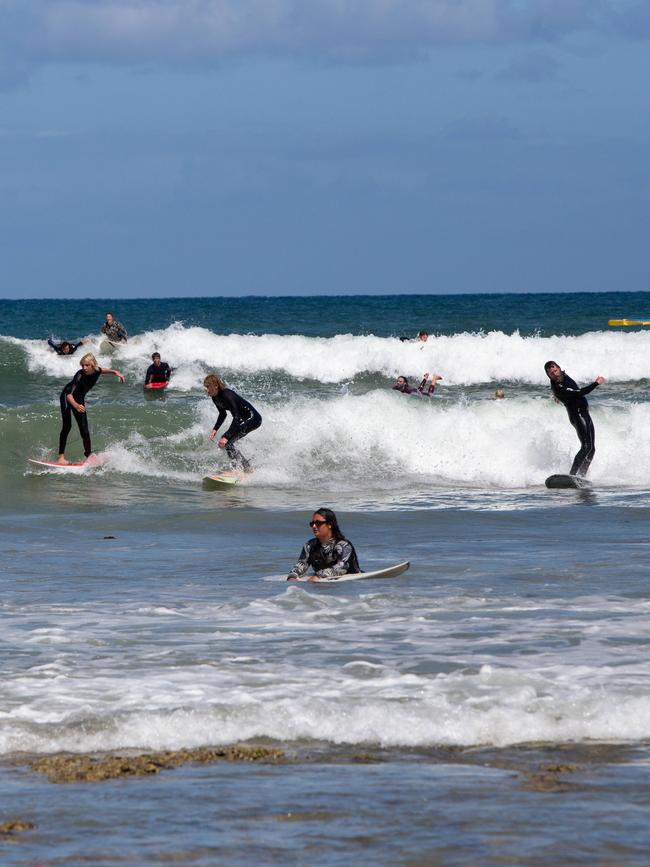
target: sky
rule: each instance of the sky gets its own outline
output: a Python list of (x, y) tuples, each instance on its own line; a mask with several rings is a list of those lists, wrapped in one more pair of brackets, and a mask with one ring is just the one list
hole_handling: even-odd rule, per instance
[(0, 0), (0, 297), (126, 297), (650, 290), (648, 251), (650, 188), (650, 4), (645, 0)]

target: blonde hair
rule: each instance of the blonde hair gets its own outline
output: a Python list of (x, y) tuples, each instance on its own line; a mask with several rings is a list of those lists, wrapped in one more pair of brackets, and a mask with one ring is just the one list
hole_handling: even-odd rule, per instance
[(100, 371), (100, 366), (97, 361), (95, 357), (92, 353), (86, 353), (80, 360), (80, 366), (84, 365), (84, 364), (88, 363), (92, 364), (95, 371)]
[(225, 381), (215, 374), (208, 374), (205, 378), (203, 382), (204, 387), (210, 389), (214, 389), (221, 390), (227, 387)]

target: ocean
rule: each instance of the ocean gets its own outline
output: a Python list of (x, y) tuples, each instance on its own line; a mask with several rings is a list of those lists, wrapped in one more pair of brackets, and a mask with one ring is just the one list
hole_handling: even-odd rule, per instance
[[(0, 301), (0, 537), (2, 541), (0, 680), (0, 825), (17, 818), (34, 827), (0, 835), (1, 864), (341, 864), (645, 864), (647, 860), (647, 766), (650, 761), (650, 615), (648, 515), (650, 504), (650, 337), (643, 328), (609, 328), (608, 318), (648, 318), (650, 293), (569, 294)], [(305, 586), (267, 579), (287, 574), (311, 532), (308, 522), (319, 505), (334, 508), (366, 571), (410, 559), (410, 571), (391, 580)], [(102, 466), (77, 477), (40, 470), (26, 459), (55, 456), (60, 425), (58, 397), (87, 349), (127, 378), (102, 377), (86, 399), (93, 447), (107, 458)], [(257, 761), (191, 761), (152, 775), (73, 783), (51, 782), (33, 763), (56, 756), (129, 756), (236, 744), (283, 752)], [(239, 444), (256, 472), (229, 492), (204, 490), (203, 476), (227, 468), (226, 456), (207, 438), (217, 414), (200, 383), (214, 371), (261, 412), (264, 424)], [(602, 374), (606, 382), (588, 397), (597, 435), (590, 490), (547, 490), (545, 477), (568, 470), (579, 445), (564, 408), (553, 402), (543, 364), (553, 358), (581, 385)], [(154, 349), (175, 369), (164, 394), (148, 395), (141, 386)], [(100, 326), (108, 309), (128, 328), (129, 342), (109, 353), (102, 352)], [(425, 372), (443, 376), (432, 398), (401, 394), (390, 388), (399, 374), (416, 386)], [(57, 357), (46, 345), (47, 338), (90, 341), (72, 357)], [(74, 424), (66, 456), (81, 459), (81, 442)], [(400, 341), (425, 329), (430, 339)]]

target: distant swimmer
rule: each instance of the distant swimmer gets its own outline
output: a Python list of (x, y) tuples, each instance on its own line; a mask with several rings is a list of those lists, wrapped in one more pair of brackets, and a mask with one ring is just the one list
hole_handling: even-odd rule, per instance
[(65, 448), (72, 423), (71, 416), (75, 417), (82, 439), (85, 457), (89, 457), (92, 451), (85, 402), (85, 396), (96, 384), (101, 374), (113, 374), (123, 383), (125, 378), (119, 371), (108, 368), (101, 368), (93, 354), (87, 353), (81, 359), (80, 364), (81, 368), (64, 388), (60, 395), (60, 406), (62, 417), (62, 427), (59, 440), (59, 450), (58, 463), (65, 464)]
[(361, 572), (355, 549), (351, 542), (345, 537), (340, 529), (335, 513), (330, 508), (320, 507), (315, 511), (309, 524), (315, 536), (304, 544), (298, 561), (287, 576), (287, 580), (296, 580), (311, 567), (315, 574), (309, 577), (310, 582), (322, 578), (336, 579), (346, 574)]
[(429, 377), (429, 372), (425, 373), (421, 382), (417, 389), (410, 386), (407, 378), (401, 375), (397, 377), (396, 383), (392, 388), (402, 393), (409, 394), (419, 393), (424, 396), (432, 396), (435, 391), (436, 385), (438, 381), (442, 380), (441, 376), (437, 374), (431, 374), (431, 381), (427, 388), (427, 384)]
[(164, 383), (169, 382), (171, 374), (171, 369), (167, 363), (161, 362), (161, 357), (158, 352), (154, 352), (151, 357), (153, 362), (147, 369), (145, 381), (145, 385), (152, 383)]
[(494, 399), (497, 400), (504, 399), (505, 397), (505, 390), (502, 388), (497, 388), (495, 391), (494, 395)]
[(575, 457), (569, 475), (585, 476), (595, 455), (595, 434), (594, 427), (588, 408), (588, 403), (585, 396), (604, 383), (605, 379), (601, 376), (596, 377), (595, 381), (585, 387), (581, 388), (563, 371), (555, 361), (549, 361), (543, 366), (551, 382), (551, 388), (556, 400), (566, 407), (570, 421), (580, 439), (581, 447)]
[(127, 331), (121, 323), (115, 320), (112, 312), (108, 312), (106, 315), (106, 320), (100, 331), (111, 341), (125, 343), (128, 339)]
[(224, 421), (228, 412), (233, 416), (230, 426), (218, 441), (218, 448), (225, 448), (233, 466), (241, 469), (245, 472), (251, 472), (251, 464), (239, 451), (235, 446), (235, 442), (261, 426), (262, 418), (258, 411), (247, 401), (227, 386), (225, 382), (218, 376), (210, 373), (204, 380), (203, 384), (205, 389), (215, 405), (219, 410), (219, 415), (213, 429), (210, 434), (210, 440), (214, 439), (219, 428)]
[(424, 331), (419, 331), (416, 337), (413, 338), (402, 336), (398, 339), (403, 342), (409, 342), (414, 341), (427, 342), (429, 337), (428, 332)]
[(62, 341), (57, 343), (51, 339), (47, 341), (50, 347), (59, 355), (73, 355), (80, 346), (88, 342), (87, 338), (81, 339), (77, 342)]

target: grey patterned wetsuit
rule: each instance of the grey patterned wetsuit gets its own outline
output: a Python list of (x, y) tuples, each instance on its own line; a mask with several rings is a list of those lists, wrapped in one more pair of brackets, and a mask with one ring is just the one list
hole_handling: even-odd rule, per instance
[(342, 575), (361, 572), (357, 556), (352, 544), (346, 539), (337, 540), (333, 539), (323, 544), (315, 537), (306, 542), (302, 549), (299, 559), (288, 576), (288, 580), (299, 577), (305, 573), (310, 566), (314, 569), (315, 573), (318, 577), (336, 579)]

